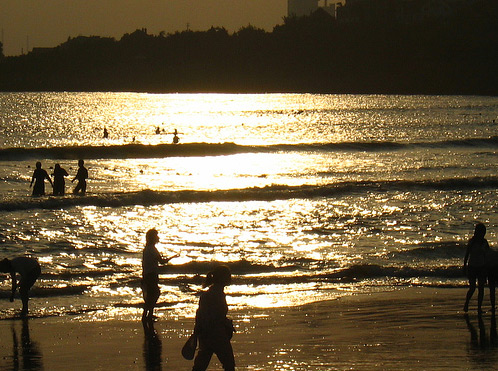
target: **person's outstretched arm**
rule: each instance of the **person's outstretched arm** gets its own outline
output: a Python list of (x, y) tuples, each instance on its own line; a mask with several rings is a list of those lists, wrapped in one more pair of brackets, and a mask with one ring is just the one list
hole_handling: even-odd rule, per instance
[(162, 264), (166, 264), (167, 263), (174, 258), (179, 257), (179, 254), (174, 254), (176, 255), (167, 258), (161, 257), (160, 263), (161, 262)]
[(79, 181), (81, 171), (79, 168), (75, 176), (72, 180), (71, 182), (73, 182), (78, 179)]
[(48, 180), (52, 187), (53, 187), (53, 183), (48, 173), (46, 172), (45, 171), (46, 179), (48, 179)]

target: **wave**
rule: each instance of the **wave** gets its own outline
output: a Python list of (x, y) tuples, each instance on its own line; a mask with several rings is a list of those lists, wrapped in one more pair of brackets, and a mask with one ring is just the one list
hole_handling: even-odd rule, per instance
[(441, 266), (424, 268), (414, 267), (384, 266), (373, 264), (359, 264), (328, 274), (323, 274), (319, 277), (322, 279), (339, 279), (345, 281), (371, 279), (381, 278), (385, 277), (390, 278), (401, 278), (403, 279), (435, 277), (439, 278), (452, 279), (460, 278), (464, 277), (463, 271), (461, 266)]
[[(89, 285), (67, 285), (69, 286), (57, 287), (39, 287), (35, 286), (34, 288), (30, 290), (30, 297), (41, 297), (45, 298), (50, 297), (69, 296), (80, 295), (84, 292), (89, 289)], [(11, 293), (10, 290), (4, 291), (0, 291), (0, 299), (4, 299), (9, 298)]]
[[(330, 269), (326, 272), (295, 265), (291, 262), (287, 265), (279, 266), (259, 264), (246, 261), (228, 263), (233, 275), (232, 281), (234, 285), (241, 285), (255, 287), (260, 287), (276, 285), (343, 284), (382, 285), (419, 285), (443, 287), (458, 287), (464, 284), (464, 274), (460, 265), (454, 265), (425, 267), (403, 266), (398, 265), (358, 264), (347, 267)], [(184, 293), (194, 296), (198, 295), (206, 273), (219, 263), (213, 262), (192, 263), (178, 266), (170, 266), (160, 274), (160, 284), (173, 287), (178, 287)], [(48, 280), (42, 286), (36, 285), (30, 292), (30, 296), (34, 298), (46, 298), (80, 296), (84, 295), (92, 290), (92, 285), (86, 284), (70, 284), (62, 286), (51, 286)], [(128, 272), (127, 276), (117, 272), (107, 271), (108, 275), (113, 276), (113, 280), (107, 281), (110, 288), (116, 288), (129, 287), (139, 289), (141, 280), (137, 272)], [(0, 290), (0, 299), (7, 299), (10, 295), (10, 290)], [(77, 280), (76, 275), (69, 275), (64, 277), (68, 282)], [(233, 295), (259, 295), (260, 291), (255, 291), (251, 294), (247, 292)], [(117, 306), (126, 306), (137, 307), (141, 304), (117, 304)], [(90, 271), (83, 276), (91, 276)], [(88, 311), (86, 304), (83, 309)], [(168, 307), (173, 304), (168, 302)], [(299, 288), (293, 287), (293, 291)]]
[(498, 177), (475, 177), (473, 178), (456, 178), (432, 181), (382, 181), (360, 182), (345, 182), (320, 186), (295, 186), (275, 185), (263, 187), (209, 191), (195, 191), (191, 190), (177, 191), (156, 191), (148, 190), (128, 192), (89, 194), (85, 196), (47, 197), (34, 198), (26, 197), (3, 200), (0, 204), (0, 211), (10, 211), (40, 208), (45, 209), (55, 209), (82, 206), (118, 207), (134, 205), (151, 205), (192, 202), (241, 201), (269, 201), (283, 199), (329, 197), (351, 193), (375, 191), (384, 192), (390, 191), (425, 190), (449, 190), (498, 188)]
[(0, 149), (0, 160), (7, 161), (16, 161), (30, 159), (72, 159), (76, 160), (81, 158), (88, 159), (100, 159), (104, 158), (113, 159), (140, 158), (153, 158), (176, 157), (199, 156), (215, 156), (233, 154), (241, 152), (250, 152), (247, 146), (240, 146), (233, 143), (188, 143), (179, 145), (169, 144), (148, 145), (136, 143), (131, 144), (99, 146), (76, 146), (54, 147), (24, 148), (10, 148)]
[[(449, 280), (458, 280), (464, 278), (464, 274), (460, 265), (437, 266), (424, 268), (405, 266), (385, 266), (374, 264), (358, 264), (343, 268), (337, 268), (328, 272), (317, 272), (313, 270), (289, 266), (274, 272), (276, 274), (260, 274), (238, 271), (236, 267), (231, 266), (233, 277), (232, 282), (237, 285), (249, 285), (253, 286), (274, 285), (304, 284), (313, 283), (348, 283), (372, 280), (395, 279), (400, 279), (406, 281), (424, 279), (440, 279), (447, 285)], [(198, 273), (188, 278), (183, 275), (175, 275), (161, 276), (160, 280), (162, 284), (174, 286), (181, 286), (193, 284), (200, 286), (204, 280), (200, 270)], [(262, 267), (255, 267), (256, 272)]]
[[(223, 263), (229, 267), (234, 276), (234, 282), (242, 284), (282, 284), (333, 281), (352, 281), (382, 278), (402, 278), (406, 279), (428, 277), (435, 277), (448, 279), (464, 277), (461, 265), (433, 265), (427, 264), (423, 266), (417, 265), (409, 266), (406, 261), (399, 263), (392, 261), (386, 265), (382, 265), (371, 263), (360, 263), (345, 267), (337, 267), (336, 262), (326, 262), (320, 269), (316, 270), (316, 265), (322, 262), (310, 259), (303, 262), (292, 260), (282, 260), (277, 264), (262, 264), (245, 260)], [(159, 271), (161, 283), (185, 288), (189, 284), (201, 285), (207, 273), (216, 267), (221, 262), (209, 261), (199, 262), (193, 261), (186, 264), (161, 266)], [(61, 279), (71, 281), (77, 281), (82, 278), (86, 279), (90, 278), (95, 279), (115, 276), (113, 280), (107, 280), (111, 286), (122, 286), (139, 287), (141, 279), (139, 272), (133, 269), (118, 269), (94, 270), (62, 273), (58, 272), (42, 274), (44, 279)], [(34, 296), (50, 296), (56, 291), (63, 295), (69, 295), (81, 293), (89, 289), (88, 283), (53, 289), (35, 288)], [(458, 256), (462, 256), (462, 250)], [(3, 294), (0, 290), (0, 298)]]
[(453, 259), (462, 258), (466, 248), (466, 244), (463, 242), (450, 241), (446, 242), (434, 242), (422, 243), (411, 249), (388, 253), (389, 259), (414, 260), (426, 259), (434, 261), (440, 259)]
[(382, 141), (360, 142), (319, 143), (309, 144), (294, 144), (292, 145), (280, 144), (267, 147), (277, 150), (294, 151), (319, 151), (338, 152), (342, 151), (363, 152), (371, 152), (392, 151), (408, 149), (426, 148), (441, 149), (458, 147), (459, 148), (493, 148), (498, 146), (498, 136), (487, 138), (470, 138), (466, 139), (450, 140), (431, 142), (402, 142)]
[(76, 196), (70, 195), (62, 197), (51, 196), (37, 197), (12, 197), (3, 198), (0, 202), (0, 211), (11, 211), (37, 209), (61, 209), (79, 206), (118, 207), (138, 205), (144, 206), (179, 203), (227, 202), (244, 201), (270, 201), (292, 199), (304, 199), (328, 197), (336, 197), (342, 195), (371, 192), (424, 191), (482, 190), (498, 188), (498, 175), (489, 177), (452, 178), (437, 180), (408, 180), (374, 181), (342, 182), (324, 185), (306, 185), (298, 186), (274, 185), (263, 187), (209, 191), (182, 190), (178, 191), (159, 191), (147, 190), (130, 192), (102, 193), (88, 194), (84, 196)]
[(32, 148), (8, 148), (0, 149), (0, 161), (15, 161), (33, 159), (103, 159), (154, 158), (229, 155), (243, 153), (268, 153), (284, 151), (315, 151), (338, 152), (348, 151), (359, 152), (393, 151), (397, 150), (423, 148), (449, 148), (460, 147), (481, 148), (498, 147), (498, 135), (487, 138), (469, 138), (432, 142), (398, 142), (382, 141), (360, 142), (312, 143), (262, 145), (238, 145), (232, 142), (218, 143), (186, 143), (177, 145), (169, 144), (148, 145), (135, 143), (120, 145), (94, 146), (89, 145), (85, 146), (48, 147)]

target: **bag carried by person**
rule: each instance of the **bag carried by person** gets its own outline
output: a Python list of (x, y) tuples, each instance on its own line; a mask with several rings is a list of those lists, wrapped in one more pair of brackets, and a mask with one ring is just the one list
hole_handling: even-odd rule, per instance
[(187, 360), (191, 360), (194, 358), (196, 347), (197, 349), (197, 336), (194, 332), (187, 340), (184, 345), (181, 351), (183, 357)]

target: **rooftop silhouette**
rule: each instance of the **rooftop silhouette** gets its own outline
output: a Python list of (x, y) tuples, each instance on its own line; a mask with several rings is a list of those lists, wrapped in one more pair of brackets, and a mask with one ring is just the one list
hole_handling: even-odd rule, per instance
[[(321, 8), (309, 16), (286, 18), (270, 32), (249, 25), (231, 34), (225, 28), (213, 27), (206, 31), (187, 30), (170, 34), (152, 35), (144, 28), (125, 34), (118, 40), (109, 37), (83, 36), (72, 38), (54, 48), (36, 49), (25, 55), (0, 59), (0, 91), (129, 91), (166, 92), (303, 92), (348, 93), (451, 94), (494, 95), (498, 94), (498, 77), (495, 71), (498, 49), (498, 3), (488, 0), (474, 0), (445, 13), (427, 12), (406, 13), (401, 7), (388, 7), (389, 0), (379, 0), (375, 13), (362, 12), (361, 1), (353, 2), (337, 9), (337, 19)], [(404, 18), (387, 16), (400, 13), (414, 15)]]

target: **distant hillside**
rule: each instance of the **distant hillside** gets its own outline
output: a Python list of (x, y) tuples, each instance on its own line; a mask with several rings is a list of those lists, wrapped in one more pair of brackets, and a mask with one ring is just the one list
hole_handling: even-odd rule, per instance
[(323, 11), (319, 11), (309, 17), (289, 18), (269, 32), (249, 26), (230, 35), (224, 28), (215, 28), (202, 32), (185, 31), (172, 34), (150, 35), (143, 29), (124, 35), (120, 40), (95, 36), (70, 38), (64, 43), (54, 48), (35, 49), (25, 56), (0, 58), (0, 91), (138, 91), (161, 92), (310, 92), (343, 93), (463, 94), (498, 95), (498, 2), (482, 1), (469, 11), (458, 13), (447, 19), (426, 19), (408, 24), (372, 20), (360, 22), (338, 22)]

